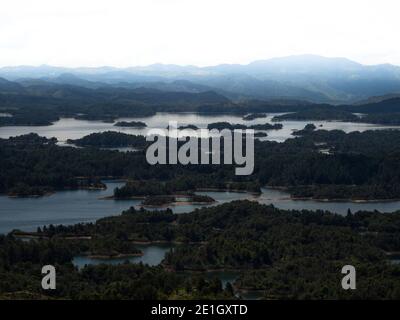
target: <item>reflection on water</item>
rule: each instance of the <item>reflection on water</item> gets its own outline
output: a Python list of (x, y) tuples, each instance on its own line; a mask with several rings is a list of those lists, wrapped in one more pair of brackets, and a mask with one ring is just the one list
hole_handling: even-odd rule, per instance
[(272, 204), (281, 209), (294, 210), (326, 210), (343, 215), (347, 214), (348, 208), (353, 212), (364, 210), (367, 211), (372, 211), (377, 210), (383, 212), (392, 212), (400, 210), (400, 201), (382, 202), (352, 202), (344, 201), (326, 202), (311, 200), (295, 200), (291, 199), (289, 194), (279, 190), (267, 188), (262, 188), (262, 194), (257, 199), (258, 202), (265, 204)]
[(107, 190), (84, 190), (64, 191), (56, 192), (55, 194), (38, 198), (10, 198), (4, 195), (0, 196), (0, 233), (5, 233), (15, 229), (19, 229), (27, 231), (34, 231), (37, 227), (49, 224), (72, 224), (92, 221), (107, 216), (116, 215), (127, 209), (131, 206), (139, 203), (139, 201), (131, 201), (127, 202), (123, 201), (101, 200), (99, 198), (113, 194), (113, 189), (123, 185), (123, 182), (106, 182), (107, 186)]
[[(73, 258), (72, 262), (78, 269), (82, 269), (87, 265), (98, 265), (102, 264), (115, 265), (122, 264), (127, 262), (132, 263), (142, 263), (151, 266), (156, 266), (160, 264), (164, 258), (166, 253), (173, 250), (174, 246), (170, 244), (150, 244), (146, 245), (141, 244), (135, 246), (143, 252), (143, 256), (139, 257), (132, 257), (109, 259), (94, 259), (87, 256), (77, 256)], [(240, 271), (209, 271), (207, 272), (198, 272), (194, 273), (190, 272), (185, 272), (181, 273), (189, 277), (194, 276), (201, 276), (206, 279), (211, 280), (216, 278), (220, 280), (224, 290), (226, 288), (228, 283), (233, 285), (240, 275)], [(251, 290), (238, 292), (235, 295), (242, 298), (245, 300), (256, 300), (262, 298), (263, 294), (263, 291), (255, 291)]]
[[(38, 198), (10, 198), (5, 195), (0, 195), (0, 234), (9, 232), (14, 229), (18, 229), (26, 231), (33, 231), (38, 227), (50, 224), (74, 224), (84, 222), (92, 222), (103, 217), (120, 214), (123, 211), (128, 209), (132, 206), (138, 208), (140, 207), (141, 200), (102, 200), (101, 198), (112, 195), (115, 188), (123, 185), (123, 182), (118, 182), (106, 181), (107, 190), (85, 190), (63, 191), (56, 192), (52, 195)], [(220, 204), (238, 199), (244, 199), (250, 196), (245, 193), (215, 192), (202, 192), (199, 194), (207, 194), (218, 201), (213, 205)], [(206, 205), (178, 205), (170, 207), (174, 213), (180, 213), (190, 212), (197, 208), (203, 207)], [(166, 206), (159, 208), (151, 208), (151, 210), (165, 210)]]
[(112, 265), (121, 264), (127, 261), (131, 263), (140, 263), (147, 264), (150, 266), (155, 266), (160, 264), (164, 258), (166, 253), (173, 249), (173, 245), (167, 244), (151, 244), (147, 245), (143, 244), (137, 244), (136, 247), (143, 252), (143, 256), (137, 257), (129, 257), (110, 259), (94, 259), (87, 256), (80, 256), (74, 257), (72, 263), (80, 269), (87, 265), (111, 264)]
[[(117, 127), (110, 123), (99, 121), (78, 120), (70, 118), (63, 118), (56, 122), (50, 126), (18, 126), (0, 127), (0, 138), (5, 138), (33, 132), (49, 138), (56, 137), (61, 143), (65, 143), (67, 139), (77, 139), (95, 132), (101, 132), (109, 130), (138, 135), (145, 135), (150, 128), (166, 128), (170, 121), (177, 121), (178, 125), (194, 125), (200, 128), (206, 128), (208, 123), (225, 121), (230, 123), (255, 124), (272, 123), (271, 119), (276, 115), (283, 114), (279, 113), (268, 114), (267, 118), (260, 118), (249, 121), (243, 120), (241, 116), (231, 115), (211, 115), (184, 113), (173, 114), (171, 113), (158, 113), (152, 117), (138, 118), (120, 118), (115, 121), (141, 121), (147, 124), (148, 128), (133, 128)], [(281, 142), (291, 137), (292, 131), (303, 129), (306, 124), (312, 122), (320, 129), (332, 130), (337, 129), (347, 132), (392, 128), (400, 128), (400, 127), (390, 127), (371, 124), (331, 121), (282, 121), (283, 129), (279, 130), (271, 130), (267, 131), (269, 137), (260, 139)]]
[[(0, 233), (6, 233), (16, 229), (27, 231), (33, 231), (38, 227), (50, 224), (73, 224), (83, 222), (90, 222), (106, 216), (117, 215), (132, 206), (139, 208), (142, 200), (100, 200), (99, 198), (112, 195), (114, 188), (121, 186), (123, 182), (106, 181), (107, 189), (95, 191), (91, 190), (61, 191), (49, 196), (38, 198), (10, 198), (4, 195), (0, 196)], [(386, 202), (355, 203), (351, 202), (324, 202), (309, 200), (294, 200), (286, 193), (282, 191), (268, 188), (263, 188), (260, 196), (242, 192), (195, 192), (201, 195), (208, 195), (217, 201), (208, 205), (201, 204), (197, 205), (181, 205), (169, 206), (174, 213), (187, 213), (199, 208), (219, 205), (228, 202), (247, 199), (265, 204), (272, 204), (280, 209), (309, 210), (326, 210), (344, 215), (349, 209), (353, 212), (364, 210), (370, 211), (377, 210), (383, 212), (392, 212), (400, 210), (400, 201)], [(159, 208), (151, 208), (151, 210), (165, 210), (166, 206)]]

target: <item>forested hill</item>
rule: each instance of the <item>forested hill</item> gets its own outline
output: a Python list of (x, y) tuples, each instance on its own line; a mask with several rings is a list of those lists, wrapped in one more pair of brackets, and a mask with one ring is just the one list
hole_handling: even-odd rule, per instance
[(352, 107), (347, 108), (353, 112), (374, 113), (387, 113), (400, 112), (400, 97), (395, 97), (397, 98), (392, 98), (386, 99), (382, 101), (372, 103), (368, 103)]
[(262, 100), (279, 99), (298, 99), (311, 101), (319, 103), (346, 104), (368, 99), (369, 97), (393, 94), (400, 92), (400, 67), (392, 65), (382, 65), (368, 66), (343, 58), (331, 58), (313, 55), (296, 55), (265, 60), (255, 61), (245, 65), (233, 64), (225, 64), (203, 67), (155, 64), (148, 66), (122, 68), (105, 67), (97, 68), (68, 68), (48, 66), (31, 67), (27, 66), (0, 68), (0, 76), (24, 84), (43, 81), (56, 84), (72, 84), (90, 88), (98, 88), (102, 86), (123, 86), (129, 88), (145, 87), (167, 91), (198, 92), (211, 90), (236, 100), (243, 99), (258, 99)]
[[(251, 98), (238, 96), (235, 100), (229, 99), (226, 94), (210, 87), (192, 91), (161, 90), (149, 87), (130, 87), (123, 83), (111, 85), (106, 83), (91, 87), (86, 86), (80, 81), (68, 83), (58, 83), (37, 79), (28, 79), (17, 82), (10, 81), (0, 78), (0, 112), (11, 113), (12, 117), (0, 117), (0, 126), (13, 125), (49, 125), (63, 116), (73, 117), (79, 119), (113, 121), (119, 117), (137, 117), (150, 116), (158, 112), (233, 113), (243, 115), (250, 113), (283, 112), (297, 112), (292, 115), (282, 116), (281, 120), (287, 119), (365, 121), (372, 123), (395, 124), (400, 122), (400, 98), (391, 96), (377, 102), (353, 105), (334, 105), (308, 102), (304, 100), (291, 97), (277, 97), (266, 100), (258, 100)], [(365, 118), (359, 119), (351, 113), (359, 113), (366, 114)]]
[(118, 117), (150, 116), (159, 111), (172, 111), (179, 112), (196, 111), (200, 106), (209, 105), (217, 105), (222, 106), (231, 104), (230, 100), (223, 96), (212, 91), (195, 93), (183, 92), (170, 92), (144, 88), (130, 89), (108, 86), (94, 89), (71, 85), (46, 83), (34, 83), (27, 86), (22, 86), (16, 83), (3, 80), (0, 84), (0, 111), (10, 113), (13, 117), (0, 117), (0, 126), (9, 125), (49, 125), (63, 116), (67, 116), (91, 120), (112, 120)]

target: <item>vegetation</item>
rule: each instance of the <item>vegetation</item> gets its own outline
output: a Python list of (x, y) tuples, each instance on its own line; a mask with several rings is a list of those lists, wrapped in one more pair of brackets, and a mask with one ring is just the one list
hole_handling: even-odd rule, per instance
[[(291, 112), (295, 114), (280, 116), (276, 119), (313, 120), (330, 120), (359, 121), (358, 117), (351, 113), (376, 114), (376, 116), (365, 119), (374, 123), (394, 123), (384, 114), (391, 113), (398, 119), (400, 97), (393, 96), (373, 102), (369, 101), (360, 105), (338, 105), (318, 104), (300, 100), (288, 99), (275, 99), (267, 101), (250, 99), (234, 103), (221, 94), (209, 90), (211, 87), (202, 87), (208, 90), (196, 93), (190, 92), (165, 91), (147, 88), (135, 88), (126, 84), (110, 85), (103, 83), (100, 89), (95, 83), (88, 87), (84, 86), (91, 81), (81, 83), (78, 78), (77, 86), (65, 83), (52, 83), (41, 80), (33, 81), (28, 80), (24, 81), (24, 85), (0, 79), (0, 102), (1, 112), (8, 113), (12, 117), (0, 117), (0, 126), (21, 125), (36, 126), (50, 125), (62, 117), (70, 117), (86, 120), (97, 120), (112, 122), (121, 117), (142, 117), (151, 116), (158, 112), (191, 112), (213, 114), (235, 114), (240, 115), (249, 120), (264, 117), (265, 113), (276, 112)], [(319, 93), (312, 97), (317, 101), (327, 100)], [(295, 96), (301, 96), (306, 92), (300, 91)]]
[[(207, 189), (212, 188), (222, 190), (236, 190), (260, 193), (260, 185), (255, 182), (232, 182), (226, 183), (223, 181), (216, 181), (213, 179), (209, 179), (204, 176), (196, 176), (188, 178), (181, 176), (175, 179), (164, 181), (146, 180), (148, 181), (129, 181), (123, 186), (114, 190), (114, 199), (128, 199), (137, 197), (154, 196), (164, 195), (185, 194), (191, 195), (194, 190), (201, 189)], [(202, 201), (191, 200), (195, 202), (204, 202)], [(202, 196), (196, 196), (199, 200)]]
[(256, 132), (255, 134), (254, 132), (254, 137), (257, 138), (263, 138), (268, 136), (269, 135), (265, 132)]
[(359, 120), (359, 122), (368, 123), (378, 124), (387, 125), (400, 125), (400, 112), (395, 112), (397, 113), (375, 113), (363, 115)]
[[(12, 296), (17, 297), (23, 293), (32, 296), (41, 295), (48, 298), (99, 299), (234, 298), (232, 285), (223, 290), (219, 280), (204, 280), (200, 272), (196, 277), (184, 271), (226, 269), (240, 271), (240, 276), (234, 284), (234, 289), (253, 289), (262, 290), (266, 299), (400, 299), (399, 266), (388, 263), (388, 254), (400, 250), (400, 213), (358, 212), (341, 216), (321, 211), (286, 211), (248, 201), (236, 201), (231, 203), (209, 208), (198, 209), (191, 213), (176, 215), (169, 210), (161, 211), (148, 211), (131, 208), (121, 215), (101, 219), (94, 223), (40, 228), (35, 235), (40, 237), (33, 241), (25, 242), (15, 239), (12, 234), (0, 238), (0, 297)], [(73, 257), (84, 252), (95, 252), (99, 254), (135, 253), (133, 241), (172, 241), (182, 243), (167, 254), (161, 266), (153, 267), (133, 264), (86, 266), (79, 271), (70, 264)], [(57, 289), (50, 292), (40, 290), (40, 267), (45, 264), (52, 264), (57, 266)], [(341, 286), (341, 268), (349, 263), (357, 268), (357, 290), (343, 290)], [(84, 235), (88, 240), (73, 240), (73, 236), (80, 237)], [(176, 273), (171, 270), (184, 272)]]
[(332, 107), (327, 107), (325, 108), (319, 108), (303, 110), (294, 113), (290, 113), (282, 115), (276, 116), (272, 119), (273, 121), (294, 120), (298, 121), (311, 120), (320, 120), (318, 121), (327, 120), (350, 121), (357, 121), (358, 117), (350, 112), (336, 108)]
[(122, 127), (126, 127), (141, 128), (147, 127), (147, 126), (144, 122), (138, 121), (132, 121), (128, 122), (124, 121), (119, 121), (114, 124), (114, 126)]
[(215, 202), (215, 201), (212, 197), (205, 195), (197, 195), (193, 193), (186, 193), (188, 194), (170, 195), (160, 195), (146, 196), (146, 198), (142, 201), (142, 205), (147, 206), (162, 206), (170, 204), (176, 204), (183, 201), (179, 201), (178, 202), (177, 197), (182, 197), (186, 200), (184, 202), (196, 203), (207, 204)]
[(100, 148), (123, 147), (127, 147), (144, 148), (148, 144), (144, 136), (135, 135), (131, 135), (118, 132), (110, 131), (98, 133), (93, 133), (89, 135), (79, 139), (74, 140), (70, 139), (67, 140), (68, 143), (83, 147), (96, 147)]
[[(131, 208), (120, 215), (101, 219), (96, 222), (64, 226), (43, 226), (35, 232), (26, 233), (16, 230), (10, 234), (0, 236), (0, 299), (235, 299), (242, 289), (260, 290), (266, 299), (400, 299), (400, 267), (387, 260), (400, 253), (400, 213), (358, 212), (341, 216), (321, 211), (283, 210), (249, 201), (236, 201), (223, 205), (195, 210), (187, 214), (173, 214), (170, 209), (150, 211), (143, 209)], [(41, 196), (58, 190), (83, 188), (92, 189), (106, 188), (101, 181), (104, 177), (127, 179), (127, 184), (114, 190), (114, 199), (142, 198), (142, 206), (163, 206), (184, 200), (201, 203), (210, 203), (214, 201), (211, 197), (195, 194), (196, 191), (208, 189), (260, 192), (262, 185), (283, 186), (296, 198), (370, 200), (400, 199), (400, 132), (392, 130), (345, 133), (341, 131), (316, 130), (315, 125), (309, 124), (293, 135), (297, 136), (282, 143), (255, 140), (255, 170), (251, 176), (234, 176), (234, 165), (149, 165), (145, 158), (146, 138), (115, 132), (96, 133), (68, 142), (82, 148), (56, 146), (57, 141), (32, 134), (0, 140), (0, 192), (13, 196)], [(43, 83), (38, 85), (12, 88), (12, 92), (0, 91), (0, 110), (12, 116), (0, 117), (0, 125), (49, 125), (62, 117), (113, 122), (120, 117), (146, 117), (161, 111), (172, 112), (234, 113), (248, 120), (266, 117), (265, 112), (291, 112), (273, 120), (332, 120), (390, 124), (399, 124), (399, 98), (361, 105), (336, 106), (320, 105), (299, 101), (243, 101), (234, 103), (222, 95), (209, 91), (199, 93), (169, 92), (143, 88), (135, 89), (108, 86), (98, 89)], [(73, 257), (85, 255), (97, 258), (118, 258), (142, 254), (137, 242), (167, 242), (176, 244), (158, 267), (126, 262), (120, 265), (90, 265), (79, 269), (73, 265)], [(283, 128), (281, 123), (248, 125), (219, 122), (209, 124), (208, 129), (232, 129), (277, 130)], [(204, 273), (211, 270), (232, 270), (240, 273), (239, 279), (223, 289), (219, 279), (205, 280)], [(46, 263), (57, 267), (57, 290), (45, 291), (41, 289), (41, 269)], [(344, 291), (341, 286), (341, 268), (349, 263), (357, 268), (357, 290)], [(129, 146), (140, 150), (127, 153), (100, 149)], [(142, 121), (116, 123), (122, 127), (146, 127)], [(321, 154), (321, 146), (330, 150), (329, 154)], [(198, 129), (190, 124), (179, 128)], [(29, 234), (32, 240), (18, 239)], [(352, 113), (363, 113), (361, 118)], [(261, 132), (258, 137), (267, 135)]]
[(302, 130), (300, 130), (293, 132), (293, 135), (298, 136), (305, 135), (310, 133), (316, 130), (316, 126), (314, 124), (310, 123), (311, 124), (307, 124)]
[(178, 127), (179, 130), (190, 129), (195, 130), (200, 129), (196, 126), (191, 124), (187, 125), (181, 126)]
[(159, 195), (155, 195), (153, 196), (149, 196), (145, 198), (142, 202), (142, 205), (147, 206), (161, 206), (173, 203), (177, 202), (176, 201), (176, 197), (174, 196)]
[(281, 124), (270, 124), (270, 123), (251, 125), (249, 126), (241, 124), (231, 124), (227, 122), (219, 122), (215, 123), (211, 123), (206, 127), (210, 130), (215, 129), (220, 130), (227, 129), (232, 130), (239, 129), (246, 130), (244, 129), (263, 130), (277, 130), (282, 129), (283, 125)]
[(264, 113), (253, 113), (249, 114), (243, 117), (243, 120), (249, 121), (254, 120), (258, 118), (265, 118), (268, 116)]
[[(400, 195), (396, 186), (400, 185), (400, 173), (398, 164), (400, 160), (400, 132), (395, 130), (386, 130), (346, 133), (339, 131), (316, 130), (306, 135), (280, 143), (268, 141), (255, 141), (255, 170), (252, 176), (235, 176), (233, 165), (149, 165), (145, 158), (145, 151), (123, 153), (92, 148), (73, 148), (56, 146), (54, 139), (42, 138), (36, 135), (31, 135), (8, 139), (0, 139), (0, 193), (9, 193), (15, 188), (25, 190), (30, 186), (35, 190), (56, 190), (76, 188), (97, 188), (102, 177), (124, 178), (142, 181), (136, 187), (119, 190), (126, 196), (160, 195), (171, 194), (177, 191), (211, 188), (259, 192), (260, 186), (267, 185), (288, 187), (297, 196), (301, 196), (300, 190), (304, 188), (305, 196), (309, 197), (312, 190), (317, 191), (319, 185), (324, 191), (324, 198), (336, 199), (342, 194), (340, 198), (347, 199), (343, 190), (359, 189), (359, 192), (353, 191), (355, 199), (399, 199)], [(115, 143), (103, 143), (103, 134), (94, 134), (87, 137), (93, 140), (92, 144), (98, 146), (115, 146)], [(144, 138), (115, 133), (109, 135), (124, 139), (137, 139), (142, 142)], [(330, 150), (330, 154), (320, 153), (321, 145)], [(30, 192), (21, 191), (24, 196)], [(89, 139), (84, 136), (83, 141)]]
[(279, 130), (283, 128), (283, 125), (279, 123), (272, 124), (268, 123), (264, 123), (266, 124), (259, 124), (248, 126), (249, 129), (258, 130)]
[(2, 111), (11, 114), (11, 117), (0, 117), (0, 126), (19, 125), (50, 125), (61, 117), (72, 117), (84, 120), (99, 120), (111, 122), (120, 117), (144, 117), (153, 115), (159, 111), (169, 112), (196, 111), (203, 106), (222, 106), (232, 104), (227, 98), (211, 91), (196, 93), (159, 91), (154, 89), (131, 89), (109, 86), (105, 86), (100, 89), (94, 89), (64, 84), (45, 83), (29, 86), (16, 92), (3, 92), (0, 82), (0, 104)]

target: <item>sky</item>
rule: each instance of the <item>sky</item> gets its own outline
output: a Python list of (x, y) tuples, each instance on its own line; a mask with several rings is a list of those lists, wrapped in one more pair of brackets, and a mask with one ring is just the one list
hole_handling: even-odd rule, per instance
[(315, 54), (330, 57), (345, 57), (364, 64), (375, 64), (388, 63), (400, 65), (399, 17), (400, 4), (397, 0), (213, 0), (13, 0), (0, 0), (0, 66), (44, 64), (69, 67), (90, 66), (105, 66), (126, 67), (158, 63), (205, 66), (226, 63), (245, 63), (276, 57), (303, 54)]

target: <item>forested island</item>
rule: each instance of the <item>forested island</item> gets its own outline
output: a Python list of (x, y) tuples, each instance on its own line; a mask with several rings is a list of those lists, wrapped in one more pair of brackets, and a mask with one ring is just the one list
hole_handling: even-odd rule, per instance
[(237, 124), (233, 124), (226, 122), (218, 122), (214, 123), (211, 123), (206, 126), (210, 130), (215, 129), (220, 130), (227, 129), (232, 130), (239, 129), (246, 130), (244, 129), (263, 130), (279, 130), (283, 128), (283, 125), (279, 123), (272, 124), (268, 123), (262, 124), (249, 125)]
[(268, 136), (268, 134), (264, 132), (255, 132), (254, 135), (255, 138), (264, 138)]
[(141, 198), (149, 196), (172, 195), (185, 195), (196, 200), (190, 200), (194, 202), (211, 202), (214, 200), (210, 198), (202, 198), (198, 195), (194, 195), (195, 190), (201, 190), (240, 191), (260, 193), (260, 186), (258, 183), (249, 181), (233, 182), (213, 181), (205, 176), (197, 175), (198, 176), (190, 177), (180, 176), (174, 179), (163, 181), (148, 180), (128, 181), (123, 187), (117, 188), (114, 191), (113, 199), (130, 199)]
[(208, 204), (216, 202), (212, 197), (204, 195), (197, 195), (188, 191), (187, 193), (176, 195), (160, 195), (146, 196), (142, 202), (142, 206), (153, 207), (160, 207), (168, 205), (193, 204)]
[(265, 118), (268, 116), (264, 113), (252, 113), (250, 114), (249, 114), (243, 117), (243, 120), (249, 121), (260, 118)]
[(307, 135), (315, 130), (316, 130), (316, 126), (314, 124), (310, 123), (303, 128), (303, 129), (293, 132), (292, 135), (297, 136)]
[(189, 129), (194, 130), (198, 130), (199, 128), (197, 126), (190, 124), (188, 125), (179, 126), (178, 129), (181, 130)]
[(130, 122), (124, 121), (119, 121), (114, 124), (114, 126), (121, 127), (126, 127), (139, 128), (143, 128), (147, 127), (146, 123), (139, 121), (128, 121)]
[(143, 148), (148, 144), (144, 136), (136, 135), (131, 135), (118, 132), (110, 131), (107, 131), (99, 133), (93, 133), (89, 135), (79, 139), (68, 139), (67, 143), (82, 147), (92, 147), (105, 148), (124, 147), (128, 147)]

